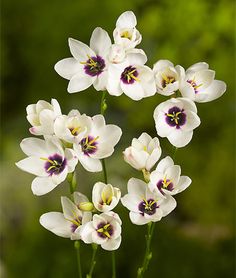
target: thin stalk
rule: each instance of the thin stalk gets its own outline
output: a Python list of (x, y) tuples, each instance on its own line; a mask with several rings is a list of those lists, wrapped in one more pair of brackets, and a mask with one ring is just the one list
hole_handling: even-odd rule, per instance
[(74, 246), (76, 251), (77, 257), (77, 264), (78, 268), (79, 278), (82, 278), (82, 270), (80, 256), (80, 243), (79, 241), (75, 241)]
[(178, 149), (179, 148), (175, 147), (173, 149), (173, 160), (174, 160)]
[(94, 268), (96, 264), (95, 258), (96, 256), (98, 245), (96, 244), (92, 244), (93, 252), (90, 266), (90, 270), (88, 274), (87, 273), (86, 278), (92, 278), (92, 273), (93, 275)]
[[(106, 97), (106, 91), (104, 91), (102, 95), (101, 104), (100, 109), (101, 107), (101, 114), (104, 115), (107, 108)], [(116, 264), (115, 255), (115, 251), (112, 251), (112, 278), (116, 278)], [(108, 183), (107, 174), (105, 159), (102, 159), (102, 166), (104, 179), (104, 183), (106, 184)], [(89, 278), (88, 276), (87, 278)]]
[(155, 225), (155, 223), (151, 222), (147, 224), (147, 233), (145, 237), (146, 237), (146, 249), (144, 257), (142, 266), (138, 268), (137, 275), (138, 278), (142, 278), (144, 274), (148, 267), (150, 261), (152, 257), (152, 253), (150, 249), (151, 242)]
[(76, 191), (77, 185), (76, 176), (76, 172), (74, 171), (73, 173), (69, 173), (67, 176), (67, 180), (69, 184), (70, 188), (70, 193), (72, 194)]

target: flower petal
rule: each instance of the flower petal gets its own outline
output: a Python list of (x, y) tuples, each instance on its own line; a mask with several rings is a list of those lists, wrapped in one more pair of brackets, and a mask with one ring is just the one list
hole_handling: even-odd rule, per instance
[(95, 56), (94, 50), (93, 52), (86, 44), (85, 44), (79, 41), (72, 38), (68, 38), (70, 39), (68, 41), (71, 53), (75, 59), (79, 61), (80, 62), (86, 62), (88, 60), (88, 56)]
[(92, 77), (86, 74), (87, 73), (82, 74), (81, 73), (74, 75), (71, 79), (68, 85), (67, 91), (70, 93), (73, 93), (85, 90), (86, 89), (92, 85), (96, 78), (97, 77)]
[(39, 196), (43, 195), (53, 190), (58, 184), (53, 183), (52, 178), (50, 177), (36, 177), (33, 181), (31, 187), (33, 194)]
[(57, 73), (64, 78), (69, 80), (75, 75), (82, 70), (80, 69), (84, 67), (83, 66), (79, 61), (74, 58), (66, 58), (62, 60), (61, 60), (55, 64), (54, 68)]
[(111, 40), (107, 32), (103, 29), (99, 27), (98, 27), (96, 28), (95, 28), (92, 34), (90, 41), (90, 46), (93, 51), (97, 54), (102, 56), (106, 53), (107, 53), (111, 45)]

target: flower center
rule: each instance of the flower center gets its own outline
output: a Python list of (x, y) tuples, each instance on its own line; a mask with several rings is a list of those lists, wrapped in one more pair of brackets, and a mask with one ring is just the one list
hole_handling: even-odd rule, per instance
[(122, 83), (128, 84), (132, 84), (136, 81), (139, 81), (138, 76), (138, 72), (136, 68), (132, 66), (129, 66), (125, 68), (121, 75), (121, 78), (120, 79), (124, 82)]
[(163, 180), (159, 180), (157, 184), (156, 185), (160, 192), (164, 195), (164, 193), (162, 189), (166, 189), (170, 191), (172, 191), (174, 188), (174, 184), (173, 186), (172, 180), (166, 179), (166, 176)]
[(171, 126), (172, 127), (176, 127), (178, 129), (183, 125), (186, 123), (186, 115), (187, 114), (183, 113), (184, 109), (181, 109), (177, 107), (173, 107), (168, 110), (168, 113), (165, 113), (166, 119), (167, 124)]
[(193, 78), (193, 80), (187, 80), (187, 81), (194, 89), (196, 95), (199, 91), (198, 90), (198, 88), (202, 86), (204, 84), (199, 84), (198, 86), (196, 82)]
[(99, 136), (98, 136), (95, 138), (91, 136), (87, 136), (87, 137), (82, 139), (80, 143), (82, 150), (84, 153), (84, 154), (89, 156), (91, 154), (95, 153), (97, 149), (97, 143), (98, 145), (97, 139), (98, 141)]
[(170, 76), (167, 76), (163, 74), (162, 77), (163, 78), (162, 81), (162, 87), (164, 88), (169, 84), (171, 84), (175, 82), (176, 81), (174, 77)]
[(110, 238), (112, 236), (113, 232), (113, 226), (112, 228), (111, 224), (107, 223), (109, 224), (104, 223), (100, 223), (97, 227), (97, 230), (96, 230), (99, 236), (103, 238)]
[(82, 129), (78, 126), (79, 127), (75, 127), (69, 128), (70, 131), (73, 136), (77, 136), (78, 135), (80, 130)]
[(80, 217), (78, 217), (72, 220), (68, 220), (72, 223), (71, 225), (71, 229), (72, 233), (74, 233), (76, 229), (80, 226), (82, 222), (82, 218)]
[(144, 216), (144, 214), (152, 215), (155, 214), (156, 211), (156, 207), (157, 209), (158, 207), (156, 200), (152, 199), (150, 199), (146, 200), (145, 197), (141, 203), (140, 203), (138, 207), (141, 214)]
[(59, 154), (55, 154), (51, 156), (50, 156), (47, 158), (41, 158), (41, 159), (46, 161), (44, 167), (47, 173), (51, 176), (54, 174), (57, 175), (61, 173), (64, 170), (67, 163), (67, 160), (60, 155)]
[(100, 75), (103, 71), (105, 67), (105, 63), (104, 59), (100, 56), (99, 55), (91, 57), (88, 54), (88, 60), (85, 62), (81, 62), (79, 63), (84, 64), (84, 67), (85, 73), (91, 76), (96, 76)]
[(106, 194), (106, 193), (103, 189), (101, 196), (102, 200), (101, 201), (101, 205), (110, 205), (112, 201), (112, 196), (113, 198), (112, 194)]
[(121, 34), (121, 38), (126, 38), (130, 40), (132, 39), (132, 33), (131, 33), (127, 30), (123, 31)]

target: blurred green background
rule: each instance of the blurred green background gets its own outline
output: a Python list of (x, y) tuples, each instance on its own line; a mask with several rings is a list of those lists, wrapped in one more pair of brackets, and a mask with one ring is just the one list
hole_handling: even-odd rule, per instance
[[(30, 187), (33, 176), (17, 169), (14, 163), (25, 157), (18, 146), (22, 139), (29, 136), (25, 107), (42, 99), (49, 101), (53, 97), (60, 102), (63, 113), (67, 114), (73, 107), (91, 116), (99, 112), (101, 94), (92, 88), (84, 92), (69, 95), (66, 90), (68, 82), (57, 75), (53, 68), (57, 61), (70, 55), (66, 38), (73, 37), (87, 43), (94, 28), (100, 26), (112, 34), (117, 17), (126, 10), (134, 10), (138, 20), (138, 28), (144, 37), (140, 46), (149, 56), (148, 66), (152, 66), (158, 59), (169, 59), (175, 64), (181, 64), (186, 68), (196, 62), (205, 61), (216, 71), (216, 78), (227, 82), (227, 92), (219, 99), (210, 103), (197, 105), (202, 123), (194, 132), (194, 137), (190, 144), (178, 151), (174, 162), (182, 166), (182, 173), (191, 177), (194, 183), (187, 190), (177, 197), (178, 205), (175, 211), (157, 224), (152, 245), (153, 257), (146, 277), (185, 278), (234, 277), (235, 231), (235, 95), (235, 2), (228, 0), (155, 1), (141, 0), (98, 1), (94, 0), (81, 1), (63, 0), (40, 1), (26, 0), (2, 0), (1, 78), (2, 82), (1, 109), (1, 185), (0, 189), (1, 207), (0, 215), (1, 225), (1, 251), (0, 268), (2, 277), (54, 277), (77, 277), (76, 260), (72, 242), (58, 237), (41, 227), (38, 221), (41, 214), (48, 211), (61, 211), (60, 196), (69, 194), (68, 184), (64, 183), (47, 195), (40, 197), (33, 196)], [(107, 122), (117, 124), (123, 129), (123, 136), (113, 156), (107, 159), (109, 181), (120, 188), (125, 194), (127, 181), (131, 177), (140, 177), (140, 174), (122, 160), (122, 151), (130, 144), (132, 137), (138, 137), (144, 130), (152, 136), (156, 135), (153, 118), (153, 110), (164, 98), (157, 95), (138, 102), (133, 101), (125, 96), (108, 98)], [(144, 236), (146, 229), (130, 223), (127, 210), (120, 205), (117, 210), (123, 219), (123, 243), (117, 252), (117, 277), (135, 277), (136, 270), (142, 261), (145, 245)], [(111, 254), (99, 249), (94, 277), (111, 277)], [(102, 178), (102, 174), (92, 174), (78, 168), (79, 191), (90, 195), (93, 184)], [(82, 244), (82, 257), (85, 272), (88, 268), (92, 247)], [(172, 154), (172, 148), (166, 139), (161, 139), (163, 155)]]

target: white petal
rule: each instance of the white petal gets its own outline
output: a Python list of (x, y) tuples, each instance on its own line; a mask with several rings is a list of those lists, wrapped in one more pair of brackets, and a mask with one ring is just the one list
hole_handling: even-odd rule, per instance
[(190, 131), (194, 129), (199, 126), (201, 122), (199, 116), (195, 113), (191, 111), (187, 111), (185, 112), (186, 116), (186, 123), (180, 128), (184, 131)]
[(196, 72), (201, 70), (208, 69), (209, 67), (209, 65), (207, 63), (203, 62), (199, 62), (197, 63), (196, 63), (188, 68), (187, 71), (187, 72), (192, 71)]
[(94, 88), (98, 91), (102, 91), (106, 90), (107, 85), (108, 81), (108, 73), (109, 72), (105, 71), (103, 72), (98, 76), (96, 78), (93, 84)]
[(137, 24), (137, 22), (135, 14), (131, 11), (127, 11), (123, 13), (122, 13), (117, 20), (116, 25), (116, 27), (123, 28), (134, 28)]
[(121, 81), (120, 84), (121, 88), (124, 93), (125, 94), (132, 99), (137, 101), (143, 98), (144, 98), (145, 92), (144, 94), (144, 90), (140, 82), (138, 81), (133, 82), (135, 83), (130, 84), (126, 84)]
[(161, 112), (157, 114), (156, 112), (158, 107), (157, 107), (154, 112), (155, 127), (156, 127), (157, 134), (161, 137), (167, 137), (172, 132), (173, 128), (174, 127), (169, 126), (166, 121), (166, 116)]
[(79, 160), (80, 162), (87, 171), (92, 172), (98, 172), (102, 171), (102, 165), (100, 160), (98, 159), (93, 158), (83, 154), (79, 156)]
[(78, 203), (79, 204), (83, 202), (89, 202), (88, 198), (83, 194), (79, 192), (74, 192), (73, 194), (74, 202), (78, 207)]
[(65, 219), (62, 213), (56, 212), (50, 212), (42, 215), (39, 220), (40, 224), (45, 228), (50, 231), (59, 236), (67, 238), (70, 238), (72, 232), (71, 229), (71, 223)]
[(164, 69), (168, 67), (174, 67), (173, 63), (168, 60), (161, 60), (157, 61), (154, 65), (153, 70), (156, 72)]
[(173, 166), (174, 164), (174, 163), (171, 157), (169, 156), (168, 156), (164, 158), (158, 163), (156, 170), (159, 172), (164, 173), (168, 167)]
[(193, 131), (188, 131), (184, 132), (176, 129), (167, 137), (171, 144), (176, 147), (179, 148), (186, 146), (191, 140), (193, 135)]
[(82, 216), (82, 213), (77, 207), (69, 198), (62, 196), (61, 198), (61, 202), (63, 210), (63, 212), (65, 219), (72, 220), (74, 220), (78, 216)]
[(93, 242), (92, 235), (93, 231), (94, 233), (94, 228), (92, 222), (92, 221), (84, 225), (83, 226), (80, 233), (81, 238), (84, 242), (88, 244)]
[(134, 194), (140, 196), (142, 198), (145, 194), (146, 189), (147, 185), (146, 183), (139, 179), (134, 178), (130, 178), (132, 179), (129, 179), (128, 184), (128, 193)]
[(183, 191), (190, 185), (192, 181), (189, 177), (185, 176), (181, 176), (179, 180), (179, 182), (175, 189), (173, 190), (174, 194), (175, 194), (179, 193)]
[(159, 148), (154, 149), (153, 151), (147, 160), (146, 164), (146, 168), (149, 172), (150, 170), (156, 163), (159, 159), (161, 155), (161, 149)]
[(132, 223), (137, 225), (141, 225), (148, 224), (146, 223), (153, 221), (150, 219), (148, 219), (144, 217), (144, 216), (139, 213), (136, 213), (131, 211), (129, 214), (130, 219)]
[(175, 199), (171, 196), (170, 195), (166, 195), (166, 197), (163, 202), (162, 202), (160, 207), (163, 213), (163, 217), (164, 217), (170, 213), (170, 212), (174, 210), (177, 204)]
[(16, 163), (16, 166), (22, 170), (30, 173), (37, 176), (48, 176), (48, 174), (45, 169), (44, 167), (45, 165), (45, 161), (40, 159), (39, 157), (35, 157), (31, 156), (33, 157), (28, 157)]
[(58, 184), (53, 183), (52, 178), (50, 177), (36, 177), (33, 181), (31, 187), (33, 194), (39, 196), (43, 195), (53, 190)]
[(101, 28), (100, 27), (96, 27), (98, 28), (95, 28), (92, 34), (90, 41), (90, 46), (93, 51), (97, 54), (102, 56), (106, 53), (107, 53), (111, 45), (111, 40), (107, 32)]
[(226, 85), (223, 81), (215, 80), (211, 83), (211, 85), (205, 89), (204, 93), (200, 93), (196, 95), (196, 100), (194, 101), (202, 103), (211, 101), (216, 99), (222, 96), (226, 90)]
[(112, 250), (117, 250), (119, 247), (121, 243), (121, 236), (117, 237), (119, 238), (114, 239), (110, 239), (105, 242), (106, 243), (101, 244), (101, 247), (105, 250), (111, 251)]
[(132, 193), (130, 193), (125, 195), (121, 198), (121, 202), (123, 206), (124, 206), (131, 211), (139, 213), (139, 207), (138, 209), (139, 203), (143, 202), (142, 201), (142, 197), (143, 199), (144, 195), (143, 193), (141, 196), (137, 196), (139, 195)]
[(41, 139), (30, 137), (32, 138), (29, 138), (23, 139), (21, 143), (20, 142), (20, 146), (22, 150), (26, 155), (31, 156), (45, 156), (47, 152), (46, 147), (45, 141)]
[(55, 64), (54, 68), (57, 73), (64, 78), (69, 80), (75, 75), (82, 70), (80, 69), (84, 67), (83, 66), (79, 61), (74, 58), (66, 58), (62, 60), (61, 60)]
[(95, 56), (95, 53), (85, 44), (77, 40), (70, 38), (68, 40), (71, 53), (75, 59), (79, 61), (80, 62), (86, 62), (88, 60), (88, 56)]
[(87, 73), (81, 74), (80, 73), (78, 74), (73, 76), (69, 83), (67, 90), (69, 93), (73, 93), (85, 90), (86, 89), (92, 85), (96, 78), (97, 77), (92, 77), (86, 74)]

